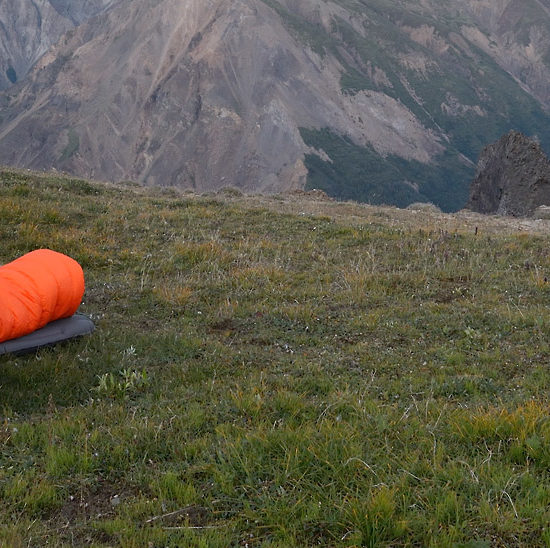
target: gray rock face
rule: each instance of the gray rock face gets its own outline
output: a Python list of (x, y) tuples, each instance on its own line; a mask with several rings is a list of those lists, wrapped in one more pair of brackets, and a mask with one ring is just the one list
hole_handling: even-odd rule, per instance
[(318, 55), (291, 36), (274, 11), (260, 0), (137, 0), (123, 2), (80, 26), (43, 57), (4, 108), (5, 120), (0, 129), (0, 157), (5, 163), (42, 169), (52, 166), (92, 178), (138, 180), (147, 184), (175, 185), (208, 191), (230, 185), (247, 190), (270, 192), (304, 187), (307, 171), (302, 161), (307, 148), (301, 137), (299, 127), (329, 127), (363, 145), (375, 141), (377, 150), (385, 154), (398, 151), (399, 156), (427, 164), (444, 149), (436, 132), (425, 127), (401, 102), (376, 91), (363, 91), (352, 95), (342, 92), (340, 81), (341, 67), (336, 58)]
[(47, 0), (20, 0), (0, 2), (0, 89), (5, 89), (24, 77), (31, 65), (46, 52), (54, 40), (56, 40), (73, 26), (70, 21), (66, 19), (57, 12)]
[(471, 184), (469, 201), (467, 207), (475, 212), (517, 216), (530, 216), (539, 206), (550, 204), (550, 162), (538, 144), (524, 135), (515, 131), (511, 131), (497, 142), (484, 148), (480, 156), (476, 178)]
[(120, 0), (49, 0), (50, 3), (57, 12), (62, 16), (70, 20), (74, 25), (78, 25), (108, 8), (117, 3)]
[(0, 2), (0, 90), (8, 88), (23, 78), (38, 59), (44, 55), (52, 45), (58, 41), (60, 37), (79, 24), (114, 4), (119, 0), (6, 0)]

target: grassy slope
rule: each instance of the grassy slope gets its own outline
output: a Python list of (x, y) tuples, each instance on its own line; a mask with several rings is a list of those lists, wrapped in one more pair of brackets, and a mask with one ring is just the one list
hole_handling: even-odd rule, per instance
[(550, 546), (550, 518), (549, 284), (548, 223), (536, 233), (520, 231), (507, 222), (470, 216), (447, 216), (310, 200), (306, 197), (241, 198), (230, 195), (203, 197), (4, 171), (0, 175), (0, 263), (43, 245), (70, 254), (84, 265), (88, 287), (81, 310), (96, 319), (98, 329), (91, 337), (26, 357), (0, 359), (0, 546), (309, 546)]

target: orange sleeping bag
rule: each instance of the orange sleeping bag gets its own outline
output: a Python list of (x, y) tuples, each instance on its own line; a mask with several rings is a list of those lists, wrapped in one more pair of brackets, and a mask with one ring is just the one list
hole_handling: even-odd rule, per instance
[(52, 321), (71, 316), (75, 313), (81, 302), (84, 292), (84, 276), (81, 266), (70, 257), (48, 249), (41, 249), (29, 253), (5, 265), (0, 267), (0, 342), (16, 338), (31, 333)]

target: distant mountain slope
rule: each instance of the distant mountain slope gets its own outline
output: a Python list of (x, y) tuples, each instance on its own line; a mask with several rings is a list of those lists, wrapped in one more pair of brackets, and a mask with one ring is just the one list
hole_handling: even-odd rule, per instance
[(0, 2), (0, 89), (5, 89), (24, 77), (31, 65), (47, 51), (53, 42), (73, 26), (70, 21), (59, 14), (47, 0), (19, 0)]
[(113, 4), (119, 0), (9, 0), (0, 2), (0, 89), (5, 89), (24, 77), (33, 64), (63, 35), (69, 30)]
[[(463, 206), (480, 149), (512, 128), (538, 137), (546, 149), (550, 144), (549, 85), (550, 1), (543, 0), (480, 0), (421, 0), (121, 0), (111, 9), (79, 26), (41, 59), (27, 78), (1, 97), (0, 162), (36, 168), (56, 167), (85, 176), (112, 180), (135, 179), (149, 184), (178, 185), (203, 190), (231, 185), (254, 191), (273, 191), (306, 186), (322, 188), (334, 196), (403, 206), (413, 201), (433, 201), (448, 211)], [(64, 18), (74, 23), (84, 18), (83, 7)], [(59, 15), (72, 4), (51, 0)]]

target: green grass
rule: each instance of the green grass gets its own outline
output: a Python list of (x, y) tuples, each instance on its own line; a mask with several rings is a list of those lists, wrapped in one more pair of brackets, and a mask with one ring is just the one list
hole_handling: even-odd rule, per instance
[(106, 185), (62, 177), (4, 170), (0, 174), (0, 264), (44, 245), (71, 255), (83, 265), (88, 285), (81, 309), (97, 322), (94, 335), (28, 356), (0, 358), (0, 546), (226, 547), (231, 546), (550, 546), (550, 386), (548, 225), (461, 214), (455, 216), (315, 200), (305, 195), (249, 197), (225, 193), (208, 197), (127, 185)]

